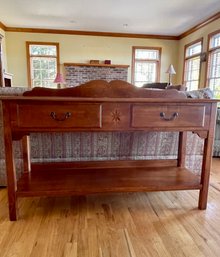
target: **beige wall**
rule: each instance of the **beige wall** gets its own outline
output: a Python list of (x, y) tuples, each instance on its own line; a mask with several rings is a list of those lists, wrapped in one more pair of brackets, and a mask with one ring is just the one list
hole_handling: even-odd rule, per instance
[[(217, 20), (205, 26), (193, 33), (184, 38), (179, 41), (178, 58), (177, 80), (178, 83), (182, 83), (183, 72), (184, 54), (184, 47), (185, 45), (194, 41), (200, 38), (203, 38), (203, 48), (202, 52), (207, 52), (207, 46), (208, 38), (208, 34), (217, 30), (220, 29), (220, 19)], [(207, 62), (202, 62), (201, 71), (200, 82), (200, 86), (198, 87), (204, 87), (206, 86), (205, 82), (205, 78), (206, 68)]]
[[(160, 81), (164, 82), (168, 81), (168, 77), (165, 72), (171, 62), (176, 69), (177, 65), (177, 59), (178, 41), (172, 40), (142, 39), (120, 38), (107, 37), (87, 36), (67, 35), (51, 34), (8, 32), (7, 32), (7, 49), (8, 71), (14, 74), (13, 82), (15, 86), (27, 86), (27, 75), (26, 52), (25, 42), (28, 41), (57, 42), (60, 44), (60, 60), (62, 70), (63, 68), (63, 63), (68, 62), (79, 62), (83, 63), (87, 62), (91, 59), (97, 59), (101, 60), (110, 59), (113, 64), (125, 64), (130, 65), (128, 72), (128, 81), (131, 82), (131, 70), (132, 50), (132, 46), (153, 46), (162, 47), (161, 72)], [(173, 77), (173, 83), (176, 79), (176, 76)]]
[[(98, 59), (102, 61), (109, 58), (113, 64), (125, 64), (130, 65), (128, 72), (128, 81), (131, 81), (132, 46), (153, 46), (162, 47), (161, 70), (160, 77), (160, 81), (164, 82), (168, 81), (168, 77), (165, 72), (170, 63), (172, 63), (176, 70), (177, 74), (173, 76), (173, 83), (182, 84), (184, 53), (184, 46), (189, 43), (199, 38), (203, 37), (203, 52), (207, 52), (207, 46), (208, 34), (220, 28), (220, 18), (179, 41), (173, 40), (145, 39), (120, 38), (106, 37), (86, 36), (51, 34), (30, 33), (8, 32), (0, 31), (6, 38), (7, 49), (5, 45), (5, 40), (3, 40), (3, 48), (4, 54), (7, 50), (7, 59), (3, 60), (5, 64), (6, 70), (14, 75), (13, 80), (13, 84), (16, 86), (28, 86), (27, 77), (26, 46), (24, 42), (29, 41), (56, 42), (60, 43), (60, 56), (61, 70), (63, 70), (63, 63), (68, 62), (76, 62), (85, 63), (92, 59)], [(205, 82), (206, 62), (203, 62), (202, 65), (200, 83), (200, 87), (205, 87)]]
[(5, 31), (0, 28), (0, 34), (3, 36), (2, 41), (2, 51), (3, 49), (2, 58), (3, 72), (4, 70), (7, 71), (7, 61), (6, 46), (6, 38)]

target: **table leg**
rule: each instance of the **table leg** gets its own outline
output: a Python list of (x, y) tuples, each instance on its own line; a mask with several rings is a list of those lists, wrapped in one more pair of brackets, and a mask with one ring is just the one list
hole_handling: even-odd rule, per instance
[(8, 196), (9, 212), (10, 220), (14, 222), (17, 218), (17, 200), (16, 193), (17, 187), (16, 178), (16, 174), (14, 160), (13, 152), (12, 137), (10, 128), (6, 127), (5, 127), (4, 131), (5, 147), (5, 159), (6, 163), (7, 181)]
[(201, 179), (202, 189), (200, 190), (199, 199), (199, 209), (206, 209), (207, 205), (208, 192), (210, 173), (212, 157), (212, 153), (214, 138), (215, 133), (216, 113), (216, 105), (212, 104), (211, 114), (210, 116), (211, 118), (209, 126), (209, 131), (207, 136), (205, 139), (204, 144), (203, 159), (201, 175)]
[(203, 162), (202, 167), (201, 179), (202, 189), (200, 190), (199, 199), (199, 206), (198, 206), (200, 210), (206, 209), (207, 205), (208, 191), (209, 181), (211, 165), (212, 144), (213, 139), (209, 137), (205, 139), (204, 146)]

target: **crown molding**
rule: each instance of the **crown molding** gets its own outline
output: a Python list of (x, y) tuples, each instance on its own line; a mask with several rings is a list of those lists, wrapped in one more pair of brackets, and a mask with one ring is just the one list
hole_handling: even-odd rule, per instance
[(178, 38), (179, 40), (193, 33), (203, 27), (216, 20), (220, 18), (220, 12), (217, 12), (217, 13), (208, 18), (195, 26), (188, 30), (178, 36)]
[(86, 31), (68, 30), (52, 29), (48, 29), (28, 28), (8, 27), (6, 27), (6, 31), (9, 32), (17, 32), (36, 33), (40, 33), (55, 34), (59, 34), (78, 35), (94, 36), (111, 37), (117, 37), (136, 38), (145, 38), (160, 39), (173, 40), (177, 40), (178, 38), (177, 36), (163, 35), (142, 34), (124, 33), (106, 32)]
[(217, 12), (217, 13), (208, 18), (190, 29), (186, 31), (178, 36), (164, 35), (142, 34), (125, 33), (107, 32), (86, 31), (70, 30), (52, 29), (30, 28), (9, 27), (5, 26), (1, 21), (0, 24), (0, 28), (8, 32), (16, 32), (37, 33), (57, 34), (78, 35), (93, 36), (110, 37), (114, 37), (135, 38), (155, 39), (174, 40), (179, 40), (193, 33), (203, 27), (216, 20), (220, 18), (220, 12)]
[(4, 30), (5, 31), (6, 30), (6, 26), (0, 21), (0, 28)]

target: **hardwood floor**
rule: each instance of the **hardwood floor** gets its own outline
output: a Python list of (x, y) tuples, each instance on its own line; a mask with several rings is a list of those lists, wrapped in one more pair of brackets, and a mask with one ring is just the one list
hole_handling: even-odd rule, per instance
[(175, 257), (219, 256), (220, 248), (220, 159), (213, 159), (209, 196), (207, 209), (203, 211), (197, 209), (198, 191), (184, 191), (137, 193), (127, 193), (98, 195), (83, 197), (39, 198), (24, 198), (19, 200), (20, 212), (18, 221), (10, 222), (8, 218), (7, 197), (5, 189), (0, 189), (0, 257), (76, 257), (152, 257), (156, 256), (166, 257), (170, 256)]

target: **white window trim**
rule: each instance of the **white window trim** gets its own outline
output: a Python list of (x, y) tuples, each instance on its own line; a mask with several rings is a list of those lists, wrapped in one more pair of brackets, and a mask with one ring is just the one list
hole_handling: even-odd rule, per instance
[(155, 82), (159, 82), (160, 78), (161, 59), (162, 48), (160, 47), (149, 47), (133, 46), (132, 49), (132, 69), (131, 78), (132, 84), (135, 84), (135, 64), (137, 59), (135, 57), (135, 52), (137, 49), (150, 50), (157, 50), (159, 55), (159, 56), (158, 60), (152, 59), (142, 59), (138, 61), (148, 62), (152, 62), (156, 63), (157, 69), (156, 74), (156, 78)]
[[(59, 47), (59, 43), (55, 42), (42, 42), (30, 41), (26, 41), (26, 45), (27, 63), (27, 67), (28, 85), (29, 87), (33, 87), (32, 83), (31, 74), (31, 63), (30, 58), (34, 56), (31, 56), (30, 53), (30, 45), (47, 45), (56, 46), (57, 53), (56, 57), (57, 69), (57, 73), (61, 72), (60, 71), (60, 64)], [(50, 57), (49, 54), (48, 56), (44, 56), (46, 57)], [(39, 56), (35, 56), (33, 57), (37, 57)]]
[[(201, 56), (203, 49), (203, 38), (200, 38), (196, 40), (185, 45), (184, 48), (184, 57), (183, 74), (183, 79), (182, 81), (185, 86), (187, 82), (189, 81), (185, 79), (185, 75), (187, 63), (187, 61), (196, 57), (199, 57), (200, 59), (200, 64), (198, 80), (198, 88), (200, 87), (201, 68)], [(186, 57), (187, 48), (188, 48), (193, 45), (198, 44), (200, 41), (201, 43), (201, 53), (196, 54), (189, 56)], [(189, 90), (189, 89), (190, 88), (186, 89)], [(197, 81), (197, 80), (193, 80), (196, 81)]]

